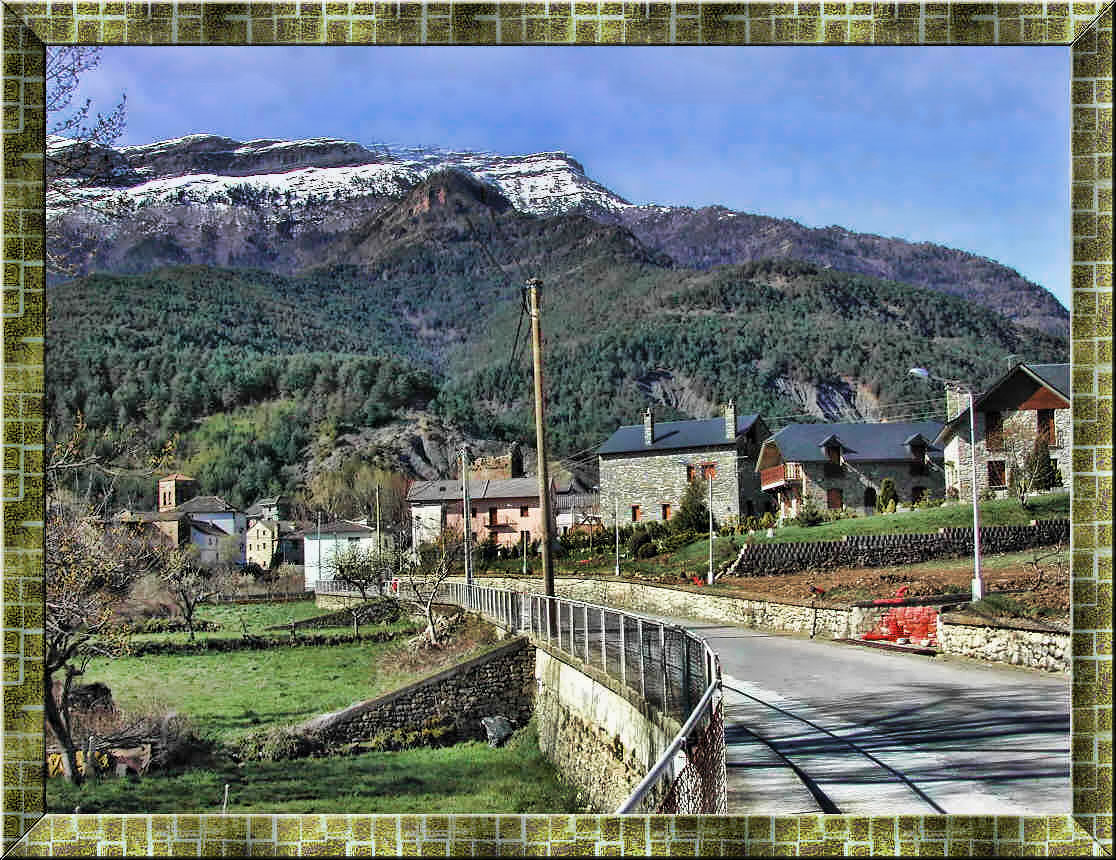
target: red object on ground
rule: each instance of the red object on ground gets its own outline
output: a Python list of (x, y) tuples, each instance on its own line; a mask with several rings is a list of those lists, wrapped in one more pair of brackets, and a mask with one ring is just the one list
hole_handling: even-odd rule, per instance
[[(885, 640), (894, 642), (902, 637), (914, 641), (926, 641), (936, 646), (937, 611), (931, 606), (897, 606), (889, 611), (878, 623), (876, 629), (861, 636), (866, 640)], [(894, 602), (894, 599), (884, 601), (876, 601), (876, 604)]]

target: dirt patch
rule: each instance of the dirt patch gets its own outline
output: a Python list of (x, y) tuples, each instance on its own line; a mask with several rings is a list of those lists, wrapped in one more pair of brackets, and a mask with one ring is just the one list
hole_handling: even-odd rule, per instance
[[(882, 568), (842, 568), (830, 571), (811, 571), (773, 576), (727, 578), (721, 580), (709, 591), (783, 602), (801, 602), (815, 598), (825, 602), (848, 603), (893, 597), (903, 588), (907, 597), (965, 593), (969, 592), (972, 575), (972, 561), (966, 558), (938, 560), (908, 567)], [(1013, 601), (1043, 617), (1068, 623), (1070, 599), (1068, 565), (1061, 562), (1066, 554), (1040, 560), (1036, 565), (1034, 553), (987, 557), (982, 574), (986, 593), (1009, 593)]]

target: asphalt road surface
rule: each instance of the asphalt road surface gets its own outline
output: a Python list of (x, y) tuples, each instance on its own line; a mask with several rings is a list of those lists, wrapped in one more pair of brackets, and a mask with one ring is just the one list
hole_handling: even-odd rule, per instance
[(864, 814), (1065, 814), (1071, 810), (1070, 761), (1070, 682), (1068, 676), (958, 658), (920, 656), (683, 619), (669, 619), (707, 639), (720, 656), (725, 693), (725, 722), (730, 814), (789, 814), (809, 812)]

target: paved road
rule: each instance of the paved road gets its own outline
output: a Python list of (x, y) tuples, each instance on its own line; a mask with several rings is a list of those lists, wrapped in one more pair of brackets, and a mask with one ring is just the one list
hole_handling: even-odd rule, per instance
[(730, 814), (823, 811), (862, 814), (1062, 814), (1071, 809), (1069, 716), (1070, 684), (1068, 677), (956, 658), (918, 656), (682, 619), (669, 619), (705, 637), (720, 654), (724, 684)]

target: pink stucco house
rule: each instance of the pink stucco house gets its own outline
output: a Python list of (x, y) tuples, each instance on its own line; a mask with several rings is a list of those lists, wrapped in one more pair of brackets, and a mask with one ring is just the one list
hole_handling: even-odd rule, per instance
[[(529, 542), (541, 538), (543, 523), (536, 476), (498, 480), (470, 480), (469, 485), (470, 507), (469, 522), (470, 532), (479, 543), (492, 537), (502, 546), (517, 546), (525, 534)], [(462, 484), (460, 480), (415, 482), (408, 491), (407, 500), (410, 507), (414, 545), (432, 541), (444, 529), (463, 530)]]

